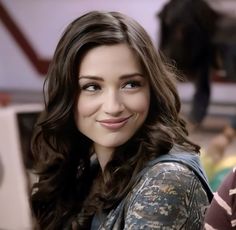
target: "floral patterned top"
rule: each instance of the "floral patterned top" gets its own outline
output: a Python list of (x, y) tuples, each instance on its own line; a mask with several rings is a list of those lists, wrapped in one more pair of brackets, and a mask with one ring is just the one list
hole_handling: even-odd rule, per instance
[[(91, 230), (108, 230), (112, 229), (114, 230), (127, 229), (131, 230), (144, 229), (158, 229), (169, 230), (180, 229), (195, 230), (202, 229), (205, 212), (209, 204), (208, 196), (201, 182), (194, 172), (186, 166), (177, 162), (162, 162), (156, 164), (148, 169), (124, 200), (114, 209), (109, 213), (101, 218), (95, 216), (93, 220)], [(76, 220), (74, 220), (72, 229), (76, 230)]]

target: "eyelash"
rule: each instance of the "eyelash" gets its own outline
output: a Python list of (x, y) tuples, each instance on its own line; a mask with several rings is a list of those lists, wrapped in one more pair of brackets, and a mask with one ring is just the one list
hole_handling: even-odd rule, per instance
[[(139, 81), (135, 80), (131, 80), (126, 82), (122, 85), (122, 89), (133, 89), (137, 88), (142, 86), (142, 83)], [(87, 91), (90, 92), (94, 92), (101, 89), (101, 86), (99, 84), (95, 83), (90, 83), (86, 84), (82, 86), (81, 85), (81, 90)], [(131, 85), (132, 86), (127, 88), (127, 85)], [(88, 89), (91, 87), (92, 87), (92, 89)]]
[(138, 88), (136, 87), (141, 87), (142, 85), (140, 81), (135, 80), (131, 80), (127, 82), (126, 81), (122, 88), (124, 88), (128, 85), (131, 84), (129, 85), (133, 85), (127, 89), (129, 89)]
[[(94, 83), (87, 83), (89, 84), (85, 84), (85, 85), (81, 87), (81, 89), (86, 91), (93, 92), (97, 90), (100, 90), (101, 88), (98, 84)], [(91, 87), (93, 87), (93, 90), (88, 89)]]

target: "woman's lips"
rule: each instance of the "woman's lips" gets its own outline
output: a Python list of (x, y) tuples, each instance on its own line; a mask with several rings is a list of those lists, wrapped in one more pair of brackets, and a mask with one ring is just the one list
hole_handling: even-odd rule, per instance
[(109, 119), (99, 120), (99, 123), (104, 127), (110, 129), (119, 129), (123, 127), (128, 121), (128, 120), (131, 116), (124, 118), (113, 119)]

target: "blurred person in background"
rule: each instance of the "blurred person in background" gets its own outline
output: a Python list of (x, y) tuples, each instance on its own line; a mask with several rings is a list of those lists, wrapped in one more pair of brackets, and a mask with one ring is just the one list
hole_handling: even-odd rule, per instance
[(217, 134), (210, 140), (208, 145), (205, 151), (202, 152), (201, 157), (201, 161), (206, 172), (209, 180), (210, 185), (214, 192), (215, 191), (216, 191), (221, 183), (225, 177), (232, 169), (236, 164), (236, 156), (235, 152), (229, 153), (227, 153), (227, 149), (231, 143), (235, 140), (236, 134), (236, 117), (233, 117), (230, 121), (228, 125), (218, 134)]
[(210, 88), (211, 72), (212, 68), (217, 66), (216, 57), (215, 59), (216, 51), (215, 46), (213, 42), (213, 38), (216, 31), (216, 28), (220, 15), (216, 12), (203, 0), (170, 0), (164, 6), (162, 10), (158, 14), (158, 18), (160, 21), (160, 42), (159, 46), (161, 51), (181, 70), (186, 77), (186, 80), (193, 82), (195, 89), (192, 100), (190, 113), (187, 115), (190, 129), (194, 129), (201, 124), (206, 115), (210, 100)]
[(228, 174), (219, 187), (214, 195), (214, 197), (209, 208), (208, 209), (206, 213), (204, 227), (205, 230), (210, 230), (217, 229), (221, 230), (228, 229), (226, 230), (236, 229), (236, 167), (234, 167)]

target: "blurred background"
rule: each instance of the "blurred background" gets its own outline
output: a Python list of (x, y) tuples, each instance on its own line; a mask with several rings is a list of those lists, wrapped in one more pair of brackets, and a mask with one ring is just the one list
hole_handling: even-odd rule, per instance
[[(202, 161), (215, 191), (218, 185), (229, 169), (236, 165), (236, 140), (235, 136), (236, 120), (236, 0), (147, 0), (143, 1), (131, 0), (127, 1), (123, 0), (43, 0), (39, 1), (27, 0), (0, 0), (0, 149), (0, 198), (3, 194), (2, 189), (9, 189), (4, 181), (4, 167), (11, 162), (18, 159), (19, 163), (30, 169), (30, 160), (26, 157), (30, 150), (29, 146), (32, 127), (43, 105), (43, 97), (42, 92), (43, 84), (51, 58), (57, 43), (66, 26), (75, 18), (91, 10), (99, 10), (120, 11), (133, 17), (147, 30), (157, 49), (161, 50), (172, 64), (176, 65), (184, 76), (184, 80), (176, 82), (182, 102), (182, 114), (188, 123), (190, 138), (202, 147)], [(20, 171), (8, 171), (8, 173), (24, 173), (21, 168)], [(21, 161), (16, 157), (21, 154)], [(6, 160), (6, 155), (10, 156), (10, 159)]]

